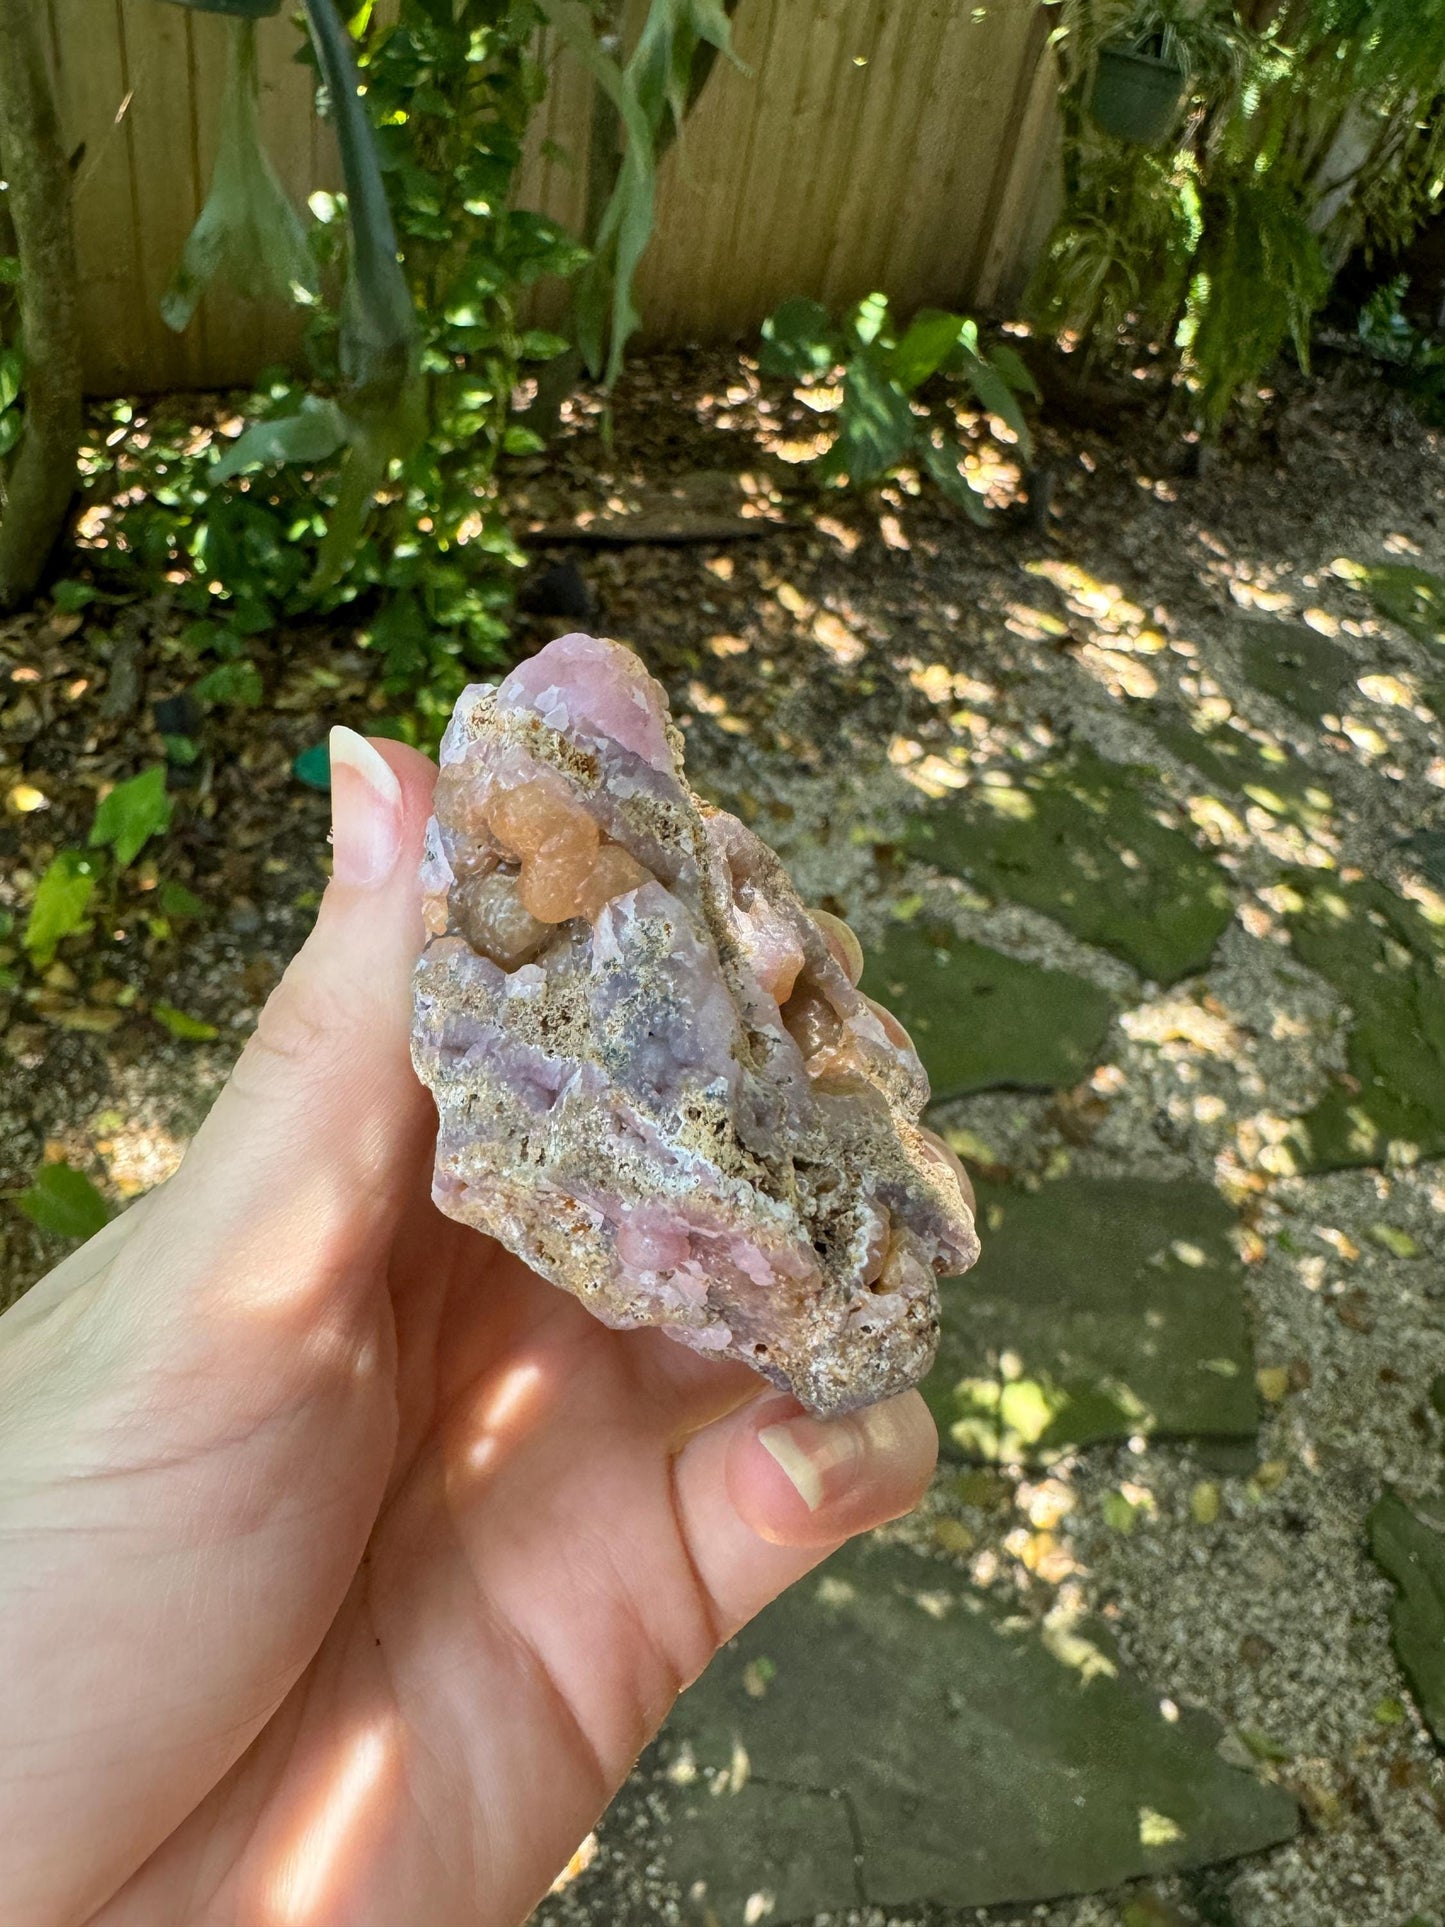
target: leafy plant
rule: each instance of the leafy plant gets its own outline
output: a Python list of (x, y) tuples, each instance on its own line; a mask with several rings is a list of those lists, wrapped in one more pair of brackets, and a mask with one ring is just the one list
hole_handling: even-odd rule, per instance
[(1187, 348), (1199, 415), (1206, 429), (1217, 430), (1234, 403), (1262, 376), (1286, 339), (1292, 341), (1301, 366), (1308, 372), (1311, 324), (1332, 283), (1316, 237), (1302, 209), (1250, 170), (1217, 175), (1205, 198), (1202, 241), (1194, 258), (1186, 316), (1179, 338)]
[(693, 93), (694, 68), (702, 49), (732, 55), (729, 16), (732, 7), (721, 0), (653, 0), (630, 58), (620, 67), (595, 39), (586, 8), (577, 0), (541, 0), (550, 24), (590, 71), (617, 114), (624, 142), (615, 184), (600, 216), (591, 257), (578, 279), (575, 302), (578, 343), (590, 371), (611, 387), (619, 374), (626, 344), (641, 322), (632, 295), (634, 277), (653, 228), (656, 164), (668, 130), (679, 133)]
[[(1445, 0), (1282, 0), (1253, 27), (1229, 0), (1066, 0), (1056, 41), (1062, 55), (1068, 199), (1030, 300), (1043, 326), (1084, 334), (1092, 351), (1106, 355), (1151, 342), (1192, 401), (1198, 425), (1215, 433), (1236, 406), (1248, 407), (1275, 356), (1289, 343), (1307, 367), (1312, 324), (1341, 261), (1361, 234), (1398, 245), (1440, 197), (1445, 176), (1445, 135), (1434, 107), (1445, 93)], [(1191, 109), (1175, 155), (1155, 156), (1129, 150), (1093, 125), (1087, 107), (1103, 45), (1164, 36), (1188, 72)]]
[(41, 1165), (29, 1186), (21, 1192), (16, 1200), (21, 1211), (42, 1230), (57, 1236), (79, 1241), (93, 1236), (109, 1222), (113, 1214), (108, 1201), (88, 1177), (64, 1160), (54, 1160)]
[(1119, 148), (1113, 144), (1091, 151), (1072, 206), (1054, 230), (1029, 303), (1037, 320), (1047, 332), (1080, 334), (1097, 347), (1117, 341), (1131, 320), (1147, 339), (1171, 339), (1187, 299), (1191, 265), (1203, 231), (1197, 168), (1187, 152), (1160, 156), (1141, 146)]
[[(635, 318), (631, 281), (652, 225), (652, 172), (714, 52), (727, 45), (727, 5), (715, 0), (652, 0), (631, 58), (619, 65), (598, 36), (607, 19), (572, 0), (405, 0), (385, 14), (364, 3), (343, 29), (334, 0), (305, 0), (314, 58), (339, 135), (345, 194), (313, 194), (309, 252), (321, 269), (344, 269), (345, 290), (336, 312), (318, 302), (309, 329), (313, 381), (276, 380), (257, 398), (244, 433), (205, 456), (172, 445), (125, 451), (132, 486), (118, 512), (121, 568), (195, 572), (178, 594), (198, 618), (197, 645), (220, 659), (199, 688), (203, 700), (249, 702), (260, 692), (244, 639), (285, 621), (355, 604), (365, 640), (382, 655), (386, 689), (414, 702), (413, 734), (433, 736), (466, 676), (505, 659), (512, 586), (524, 561), (499, 506), (498, 464), (543, 445), (511, 409), (522, 377), (568, 347), (564, 337), (522, 324), (521, 303), (539, 277), (589, 275), (578, 304), (578, 326), (595, 365), (614, 377)], [(601, 216), (596, 255), (550, 221), (512, 205), (527, 127), (546, 86), (535, 38), (546, 21), (586, 61), (624, 130), (620, 172)], [(188, 296), (226, 260), (197, 239), (223, 228), (248, 259), (257, 244), (244, 238), (275, 187), (255, 122), (251, 19), (239, 19), (216, 188), (189, 247)], [(274, 214), (291, 239), (273, 243), (293, 291), (304, 283), (292, 256), (296, 215)], [(244, 0), (245, 15), (274, 12), (280, 0)]]
[(133, 863), (146, 843), (169, 828), (173, 806), (166, 792), (164, 766), (156, 765), (111, 788), (97, 806), (85, 851), (65, 847), (56, 854), (39, 880), (21, 941), (37, 970), (50, 965), (62, 940), (89, 928), (91, 904), (98, 887), (113, 895), (121, 874)]
[(89, 837), (91, 849), (109, 848), (117, 872), (128, 868), (150, 838), (168, 829), (172, 813), (163, 766), (155, 765), (111, 789), (98, 804)]
[(1188, 77), (1192, 96), (1211, 96), (1242, 78), (1248, 60), (1249, 39), (1234, 6), (1223, 0), (1083, 0), (1064, 0), (1053, 41), (1075, 85), (1092, 76), (1101, 49), (1112, 44), (1149, 50), (1174, 62)]
[(205, 287), (219, 275), (238, 291), (262, 290), (284, 299), (314, 301), (319, 291), (315, 263), (300, 219), (262, 146), (259, 129), (255, 19), (242, 16), (233, 21), (229, 72), (224, 93), (217, 157), (208, 198), (187, 241), (182, 260), (160, 306), (166, 324), (179, 332), (189, 325)]
[(1408, 276), (1402, 274), (1383, 284), (1362, 307), (1356, 329), (1365, 352), (1384, 369), (1388, 379), (1408, 395), (1426, 421), (1434, 425), (1445, 424), (1445, 342), (1419, 332), (1405, 314), (1402, 306), (1408, 289)]
[(904, 464), (917, 465), (949, 499), (980, 523), (989, 519), (985, 504), (965, 478), (962, 447), (947, 425), (915, 398), (935, 378), (954, 381), (984, 410), (1005, 422), (1016, 438), (1025, 461), (1031, 459), (1032, 441), (1019, 396), (1037, 396), (1035, 384), (1018, 355), (1004, 344), (985, 352), (974, 320), (937, 309), (922, 309), (902, 332), (893, 324), (886, 296), (873, 293), (837, 324), (821, 304), (802, 298), (784, 303), (764, 324), (761, 372), (813, 387), (843, 372), (835, 438), (813, 466), (820, 482), (866, 488), (876, 485)]
[(61, 940), (88, 927), (88, 911), (101, 869), (98, 860), (73, 849), (63, 849), (54, 857), (38, 883), (21, 942), (37, 968), (42, 969), (51, 963)]

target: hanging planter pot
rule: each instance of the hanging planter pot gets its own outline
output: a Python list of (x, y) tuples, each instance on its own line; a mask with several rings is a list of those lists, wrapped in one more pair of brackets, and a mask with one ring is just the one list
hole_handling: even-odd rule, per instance
[(1100, 48), (1089, 106), (1090, 116), (1103, 131), (1121, 140), (1154, 149), (1164, 144), (1175, 131), (1188, 89), (1189, 72), (1162, 36), (1142, 44), (1112, 43)]

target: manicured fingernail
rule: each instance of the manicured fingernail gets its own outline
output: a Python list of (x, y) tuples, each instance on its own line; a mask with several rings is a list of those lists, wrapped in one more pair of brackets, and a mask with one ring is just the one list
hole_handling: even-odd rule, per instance
[(349, 728), (337, 726), (330, 731), (329, 746), (331, 772), (333, 876), (341, 884), (354, 887), (374, 887), (384, 881), (396, 864), (401, 842), (402, 797), (398, 779), (378, 750), (365, 738)]
[(823, 1503), (837, 1498), (901, 1448), (907, 1440), (894, 1400), (840, 1418), (824, 1421), (804, 1415), (765, 1428), (757, 1434), (761, 1445), (775, 1461), (811, 1511), (816, 1512)]

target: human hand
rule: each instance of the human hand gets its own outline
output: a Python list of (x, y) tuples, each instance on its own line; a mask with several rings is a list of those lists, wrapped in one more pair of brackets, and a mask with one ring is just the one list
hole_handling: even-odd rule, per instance
[(654, 1331), (615, 1334), (488, 1239), (439, 1215), (428, 1199), (435, 1116), (408, 1063), (409, 977), (421, 939), (417, 866), (434, 769), (415, 751), (333, 735), (334, 876), (317, 921), (175, 1179), (134, 1206), (0, 1318), (0, 1886), (7, 1927), (491, 1927), (522, 1921), (716, 1645), (847, 1537), (911, 1507), (927, 1482), (937, 1440), (918, 1394), (824, 1425), (743, 1369), (702, 1359)]

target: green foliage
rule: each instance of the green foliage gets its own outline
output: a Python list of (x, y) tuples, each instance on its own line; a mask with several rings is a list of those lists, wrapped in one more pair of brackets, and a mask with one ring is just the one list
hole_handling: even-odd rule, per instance
[(641, 320), (632, 297), (633, 280), (653, 228), (656, 166), (665, 130), (680, 131), (686, 113), (696, 57), (704, 46), (731, 56), (730, 20), (719, 0), (652, 0), (635, 48), (625, 65), (619, 66), (595, 39), (586, 8), (576, 0), (541, 0), (550, 25), (589, 70), (618, 115), (624, 141), (617, 179), (600, 219), (591, 258), (578, 279), (575, 308), (579, 346), (591, 372), (611, 388), (620, 372), (625, 346)]
[[(164, 766), (156, 765), (113, 787), (98, 804), (89, 834), (87, 852), (72, 848), (60, 849), (39, 880), (21, 941), (36, 969), (46, 969), (64, 938), (89, 930), (92, 901), (98, 888), (107, 889), (112, 906), (117, 882), (148, 841), (168, 829), (172, 813)], [(184, 916), (202, 907), (189, 892), (182, 890), (175, 901)]]
[(87, 928), (87, 914), (98, 877), (99, 861), (71, 848), (58, 852), (39, 881), (22, 940), (36, 968), (43, 969), (52, 961), (59, 944), (65, 937)]
[(261, 704), (264, 692), (259, 672), (249, 657), (222, 663), (201, 677), (193, 687), (193, 694), (199, 701), (229, 706), (255, 708)]
[(1397, 623), (1418, 641), (1431, 646), (1445, 647), (1445, 576), (1408, 564), (1381, 564), (1370, 567), (1355, 566), (1349, 576), (1358, 582), (1379, 614)]
[(926, 473), (946, 497), (979, 522), (987, 521), (987, 509), (962, 472), (963, 449), (947, 425), (948, 409), (921, 410), (914, 398), (936, 377), (962, 388), (980, 409), (1003, 420), (1015, 436), (1025, 461), (1031, 460), (1032, 440), (1019, 396), (1038, 394), (1032, 379), (1018, 355), (1004, 344), (985, 352), (974, 320), (940, 310), (924, 309), (901, 332), (892, 322), (886, 296), (872, 293), (838, 324), (818, 302), (799, 298), (785, 303), (763, 324), (762, 373), (808, 386), (843, 371), (835, 439), (813, 466), (820, 482), (872, 488), (906, 463)]
[[(1063, 57), (1068, 201), (1030, 298), (1042, 326), (1082, 333), (1096, 352), (1136, 354), (1140, 340), (1159, 347), (1165, 366), (1192, 396), (1196, 421), (1213, 434), (1237, 406), (1249, 407), (1276, 356), (1289, 344), (1307, 368), (1311, 327), (1339, 264), (1357, 238), (1398, 247), (1440, 197), (1445, 176), (1445, 130), (1431, 106), (1445, 86), (1445, 0), (1291, 0), (1253, 29), (1227, 0), (1066, 0), (1057, 39)], [(1172, 50), (1188, 74), (1189, 112), (1176, 154), (1160, 156), (1127, 147), (1091, 122), (1089, 104), (1102, 46), (1147, 44)]]
[(9, 454), (20, 440), (24, 420), (22, 400), (23, 382), (23, 357), (18, 346), (0, 347), (0, 460)]
[[(194, 623), (186, 645), (211, 660), (197, 690), (203, 701), (248, 704), (262, 695), (245, 639), (347, 609), (417, 739), (433, 738), (464, 681), (506, 661), (513, 584), (525, 562), (500, 507), (498, 465), (543, 445), (511, 409), (525, 376), (569, 347), (564, 337), (521, 324), (520, 304), (539, 278), (587, 276), (577, 315), (587, 353), (614, 378), (636, 317), (631, 283), (651, 229), (654, 168), (718, 50), (727, 51), (729, 0), (652, 0), (625, 66), (607, 52), (608, 9), (571, 0), (404, 0), (384, 10), (364, 0), (342, 20), (336, 0), (303, 0), (313, 62), (339, 141), (344, 193), (313, 193), (306, 235), (261, 148), (256, 106), (253, 23), (275, 0), (180, 0), (234, 16), (234, 55), (216, 175), (166, 308), (180, 326), (213, 276), (302, 298), (310, 305), (310, 379), (270, 378), (245, 407), (246, 430), (206, 448), (182, 425), (98, 448), (96, 467), (119, 459), (127, 474), (94, 566), (104, 588), (126, 593), (166, 581)], [(595, 254), (545, 218), (513, 206), (527, 128), (546, 87), (536, 36), (549, 21), (591, 67), (622, 128), (621, 168), (601, 217)], [(0, 453), (10, 417), (3, 399), (20, 372), (0, 358)], [(134, 409), (113, 404), (114, 428), (129, 427)], [(344, 286), (334, 310), (313, 290)]]
[(1356, 328), (1365, 351), (1382, 367), (1388, 379), (1408, 395), (1426, 421), (1436, 426), (1445, 424), (1445, 342), (1419, 333), (1402, 310), (1409, 277), (1402, 274), (1383, 284), (1362, 307)]
[(117, 872), (128, 867), (151, 837), (166, 831), (171, 820), (171, 803), (166, 791), (166, 773), (163, 765), (155, 765), (110, 790), (97, 807), (88, 842), (92, 849), (110, 847)]
[(166, 324), (179, 332), (189, 326), (204, 289), (220, 275), (236, 291), (269, 293), (282, 299), (314, 301), (318, 291), (316, 267), (299, 218), (260, 142), (258, 103), (259, 98), (254, 17), (238, 17), (232, 29), (231, 59), (223, 103), (217, 158), (208, 198), (188, 239), (179, 268), (160, 305)]
[(174, 1037), (183, 1041), (207, 1041), (215, 1039), (219, 1034), (215, 1025), (193, 1016), (164, 1001), (158, 1001), (151, 1005), (151, 1015)]
[(92, 1237), (107, 1224), (113, 1214), (107, 1201), (87, 1176), (64, 1161), (54, 1161), (41, 1165), (30, 1185), (17, 1197), (19, 1207), (42, 1231), (76, 1241)]
[(1212, 180), (1205, 197), (1202, 241), (1194, 260), (1187, 312), (1180, 338), (1189, 348), (1189, 364), (1202, 422), (1209, 431), (1217, 430), (1236, 401), (1247, 396), (1287, 340), (1292, 341), (1301, 366), (1308, 372), (1311, 323), (1332, 282), (1317, 239), (1300, 204), (1279, 194), (1269, 180), (1242, 169)]
[(1148, 339), (1171, 337), (1188, 294), (1190, 267), (1203, 233), (1197, 174), (1192, 158), (1183, 152), (1162, 157), (1144, 148), (1113, 146), (1088, 153), (1073, 203), (1052, 234), (1029, 303), (1040, 325), (1052, 333), (1073, 332), (1102, 344), (1116, 340), (1132, 319)]

